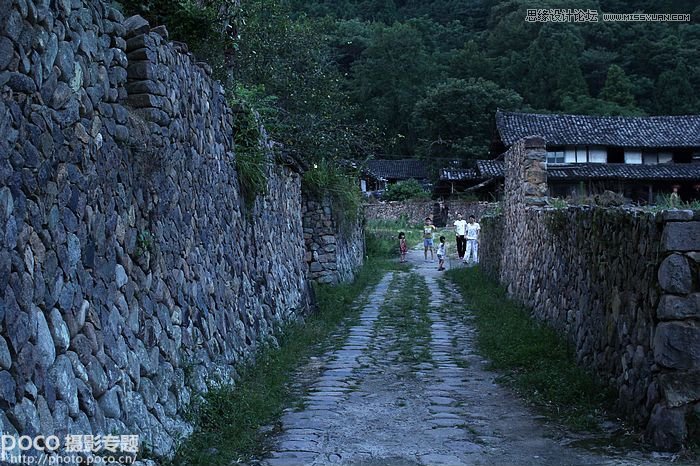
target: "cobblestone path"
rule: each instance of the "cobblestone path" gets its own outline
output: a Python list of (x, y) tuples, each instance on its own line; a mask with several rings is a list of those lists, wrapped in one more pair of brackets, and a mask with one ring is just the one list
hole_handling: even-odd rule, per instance
[[(484, 362), (473, 350), (474, 331), (467, 319), (458, 316), (453, 308), (465, 309), (457, 293), (435, 268), (437, 263), (423, 262), (422, 252), (412, 252), (414, 270), (387, 274), (371, 293), (358, 322), (340, 348), (320, 357), (320, 375), (309, 382), (302, 408), (287, 410), (281, 420), (281, 433), (273, 439), (273, 450), (261, 464), (269, 466), (338, 464), (363, 466), (438, 465), (635, 465), (667, 464), (663, 459), (637, 453), (593, 452), (572, 446), (574, 439), (556, 430), (528, 409), (509, 391), (493, 382), (497, 375), (484, 369)], [(415, 284), (413, 291), (426, 297), (413, 313), (391, 314), (392, 304), (406, 297), (401, 285), (410, 281)], [(412, 333), (409, 339), (402, 332)]]

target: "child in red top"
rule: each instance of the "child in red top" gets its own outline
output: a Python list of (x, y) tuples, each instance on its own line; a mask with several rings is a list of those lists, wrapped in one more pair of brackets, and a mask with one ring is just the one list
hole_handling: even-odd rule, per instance
[(398, 236), (399, 241), (400, 259), (401, 257), (400, 262), (406, 262), (407, 245), (404, 232), (400, 232)]

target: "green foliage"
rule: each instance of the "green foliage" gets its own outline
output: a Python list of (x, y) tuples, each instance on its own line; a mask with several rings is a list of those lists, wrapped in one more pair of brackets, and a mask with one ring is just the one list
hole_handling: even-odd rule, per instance
[(362, 194), (357, 183), (357, 174), (349, 168), (343, 168), (333, 161), (323, 158), (314, 163), (313, 167), (305, 172), (302, 179), (302, 188), (305, 193), (312, 194), (319, 198), (329, 196), (333, 204), (333, 210), (336, 220), (342, 229), (346, 229), (357, 220), (363, 200)]
[(152, 235), (148, 230), (143, 230), (138, 233), (136, 241), (136, 250), (135, 252), (137, 257), (140, 257), (147, 253), (153, 252), (154, 246), (154, 240)]
[(551, 196), (548, 200), (548, 205), (556, 209), (564, 209), (568, 208), (568, 204), (566, 200), (559, 198), (551, 198)]
[(645, 112), (634, 107), (624, 107), (614, 102), (582, 95), (575, 96), (571, 95), (562, 96), (562, 106), (568, 110), (566, 111), (573, 114), (594, 115), (627, 116), (643, 116)]
[(217, 78), (226, 81), (226, 71), (225, 54), (228, 48), (233, 47), (233, 39), (229, 33), (231, 28), (228, 27), (235, 18), (238, 8), (235, 0), (119, 0), (116, 4), (127, 15), (139, 14), (149, 21), (152, 26), (166, 25), (170, 38), (186, 43), (198, 60), (205, 61), (211, 65)]
[(236, 154), (236, 165), (242, 196), (247, 207), (250, 209), (253, 205), (258, 195), (264, 195), (267, 187), (267, 177), (266, 170), (268, 162), (266, 155), (261, 151), (246, 151)]
[(418, 143), (418, 152), (429, 160), (436, 157), (467, 160), (485, 157), (488, 152), (488, 146), (494, 122), (494, 117), (497, 109), (516, 110), (522, 106), (522, 98), (512, 90), (504, 89), (493, 82), (479, 78), (466, 80), (458, 79), (449, 79), (430, 89), (425, 97), (416, 103), (413, 113), (414, 126), (421, 137)]
[(430, 193), (426, 191), (420, 183), (414, 179), (408, 179), (410, 180), (400, 181), (389, 185), (382, 196), (382, 199), (389, 201), (422, 200), (430, 199)]
[(503, 203), (504, 202), (501, 201), (497, 202), (491, 202), (488, 204), (487, 209), (485, 213), (485, 216), (498, 216), (502, 214), (503, 212)]
[(375, 29), (370, 43), (352, 67), (353, 79), (348, 82), (352, 97), (360, 107), (360, 111), (363, 116), (370, 115), (385, 132), (389, 149), (398, 153), (409, 150), (414, 142), (414, 135), (410, 127), (410, 118), (417, 97), (421, 96), (429, 86), (440, 79), (440, 68), (430, 59), (429, 50), (419, 20), (412, 20), (406, 23), (400, 23), (382, 28)]
[(235, 72), (236, 81), (243, 84), (249, 89), (262, 89), (269, 96), (275, 97), (267, 102), (275, 110), (261, 114), (265, 126), (273, 139), (284, 145), (286, 150), (311, 159), (347, 157), (361, 158), (373, 149), (367, 138), (373, 130), (370, 124), (354, 121), (351, 117), (355, 108), (343, 87), (342, 76), (333, 59), (327, 30), (333, 26), (328, 20), (309, 18), (303, 16), (293, 19), (284, 1), (277, 0), (247, 2), (242, 14), (244, 24), (241, 28), (243, 40), (238, 43)]
[(368, 221), (365, 228), (365, 236), (367, 256), (371, 258), (390, 258), (394, 259), (399, 257), (399, 244), (398, 235), (401, 231), (405, 233), (407, 245), (409, 249), (422, 241), (422, 231), (420, 226), (414, 225), (410, 225), (405, 219), (400, 221), (382, 220), (376, 220)]
[(635, 104), (635, 99), (633, 93), (633, 87), (631, 82), (622, 68), (614, 64), (608, 68), (607, 78), (600, 95), (601, 98), (618, 104), (624, 107), (633, 107)]
[(579, 34), (571, 28), (561, 28), (560, 25), (548, 24), (541, 28), (538, 37), (530, 46), (528, 52), (528, 72), (523, 81), (523, 93), (532, 105), (539, 108), (556, 109), (562, 108), (562, 97), (567, 96), (588, 96), (588, 90), (577, 57), (583, 51), (583, 42)]
[(697, 112), (698, 101), (691, 83), (688, 68), (683, 62), (679, 62), (675, 68), (661, 73), (658, 79), (655, 93), (656, 111), (663, 114), (674, 114), (679, 115)]
[(358, 309), (352, 305), (363, 291), (377, 283), (388, 266), (385, 262), (370, 260), (357, 275), (354, 283), (335, 286), (320, 286), (316, 288), (316, 299), (318, 311), (307, 318), (304, 323), (290, 323), (278, 338), (279, 348), (264, 344), (256, 355), (254, 363), (244, 368), (236, 385), (213, 386), (208, 392), (194, 402), (190, 411), (195, 424), (195, 433), (179, 447), (173, 460), (169, 462), (170, 466), (223, 466), (233, 464), (260, 454), (265, 445), (265, 439), (260, 432), (260, 427), (268, 425), (278, 418), (284, 408), (294, 401), (295, 395), (290, 389), (290, 380), (300, 364), (310, 356), (321, 353), (333, 343), (333, 338), (341, 338), (346, 334), (348, 326), (358, 316)]
[[(265, 110), (253, 102), (272, 138), (297, 155), (311, 160), (348, 158), (363, 159), (370, 155), (403, 158), (417, 155), (442, 166), (449, 160), (485, 157), (493, 134), (493, 115), (496, 109), (605, 115), (700, 114), (700, 71), (700, 23), (687, 23), (531, 23), (524, 20), (528, 8), (573, 8), (569, 0), (433, 0), (428, 2), (415, 0), (252, 0), (239, 7), (235, 0), (122, 0), (126, 14), (141, 13), (154, 24), (166, 24), (174, 39), (185, 41), (200, 59), (208, 60), (231, 91), (235, 82), (251, 92)], [(693, 1), (579, 0), (575, 8), (610, 12), (655, 11), (691, 13), (696, 20), (700, 10)]]
[(604, 411), (612, 406), (613, 394), (610, 390), (601, 386), (591, 374), (577, 366), (571, 349), (566, 342), (550, 328), (539, 324), (531, 318), (528, 311), (506, 297), (506, 291), (486, 278), (476, 269), (462, 269), (448, 270), (447, 275), (458, 287), (465, 297), (466, 303), (475, 315), (474, 321), (478, 330), (477, 345), (480, 352), (491, 361), (491, 368), (503, 373), (501, 381), (515, 388), (527, 399), (548, 414), (561, 419), (572, 427), (589, 429), (597, 427), (596, 420)]
[[(571, 2), (564, 0), (523, 0), (466, 2), (454, 0), (415, 1), (327, 0), (291, 0), (292, 8), (300, 15), (336, 17), (336, 28), (328, 30), (339, 68), (344, 74), (351, 101), (357, 106), (356, 122), (375, 122), (383, 133), (377, 141), (385, 155), (427, 154), (439, 160), (451, 159), (454, 153), (483, 156), (491, 138), (493, 111), (490, 106), (473, 112), (459, 108), (459, 100), (445, 107), (447, 111), (439, 124), (427, 117), (442, 95), (450, 94), (442, 83), (483, 79), (522, 99), (513, 109), (608, 115), (678, 114), (700, 112), (700, 98), (690, 89), (700, 87), (700, 55), (692, 52), (700, 48), (700, 26), (696, 23), (529, 23), (524, 20), (528, 8), (572, 8)], [(657, 1), (641, 2), (609, 0), (580, 0), (575, 7), (607, 12), (654, 11), (698, 12), (697, 7), (690, 2), (664, 2), (662, 9)], [(473, 135), (466, 130), (473, 121), (479, 131)]]
[(376, 327), (380, 333), (385, 333), (388, 326), (393, 330), (395, 338), (385, 350), (395, 354), (396, 362), (414, 364), (432, 362), (430, 347), (432, 322), (429, 316), (429, 306), (430, 292), (423, 277), (415, 273), (409, 273), (408, 276), (402, 275), (395, 275), (389, 288), (396, 291), (381, 307)]
[(663, 210), (671, 210), (675, 209), (684, 210), (700, 210), (700, 200), (696, 200), (689, 202), (683, 201), (668, 194), (660, 194), (656, 196), (655, 204), (647, 207), (648, 210), (657, 212)]
[(250, 209), (254, 203), (257, 196), (265, 194), (267, 187), (267, 171), (268, 157), (262, 146), (263, 142), (260, 130), (260, 124), (253, 110), (244, 102), (239, 100), (234, 106), (237, 110), (234, 126), (234, 140), (236, 152), (235, 162), (242, 196), (246, 205)]

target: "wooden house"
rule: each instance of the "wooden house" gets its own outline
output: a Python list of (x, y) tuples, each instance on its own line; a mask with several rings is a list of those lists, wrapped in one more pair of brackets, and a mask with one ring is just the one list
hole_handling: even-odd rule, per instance
[(361, 190), (366, 193), (381, 192), (386, 189), (389, 185), (401, 181), (405, 181), (413, 178), (427, 189), (430, 189), (430, 173), (425, 161), (414, 159), (390, 160), (392, 159), (374, 159), (366, 162), (360, 180)]
[[(653, 203), (657, 194), (670, 194), (676, 187), (682, 200), (700, 199), (700, 115), (635, 117), (516, 113), (498, 111), (496, 115), (496, 136), (491, 145), (492, 160), (477, 160), (474, 173), (466, 171), (460, 178), (450, 181), (457, 191), (484, 186), (474, 191), (486, 191), (493, 193), (503, 176), (503, 155), (512, 144), (527, 136), (537, 135), (546, 139), (548, 182), (551, 196), (560, 197), (597, 194), (609, 189), (639, 203)], [(445, 186), (441, 176), (440, 185)]]

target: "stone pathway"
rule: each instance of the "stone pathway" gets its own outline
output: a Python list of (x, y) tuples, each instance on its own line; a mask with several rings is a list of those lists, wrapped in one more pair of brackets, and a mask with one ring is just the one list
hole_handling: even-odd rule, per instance
[(495, 383), (496, 374), (484, 369), (485, 362), (473, 350), (474, 329), (450, 311), (453, 306), (461, 304), (458, 294), (436, 269), (437, 262), (423, 262), (422, 251), (409, 252), (414, 271), (423, 277), (430, 294), (430, 305), (427, 311), (430, 321), (428, 357), (423, 360), (404, 361), (395, 349), (401, 335), (382, 315), (382, 307), (397, 297), (396, 284), (404, 281), (408, 272), (388, 273), (372, 292), (357, 325), (353, 327), (342, 347), (319, 358), (323, 365), (318, 377), (310, 384), (301, 409), (287, 409), (281, 420), (282, 432), (273, 439), (273, 450), (260, 464), (268, 466), (337, 464), (362, 466), (439, 465), (643, 465), (668, 464), (668, 458), (633, 452), (598, 453), (570, 446), (576, 438), (557, 431), (542, 418), (535, 415), (511, 392)]

